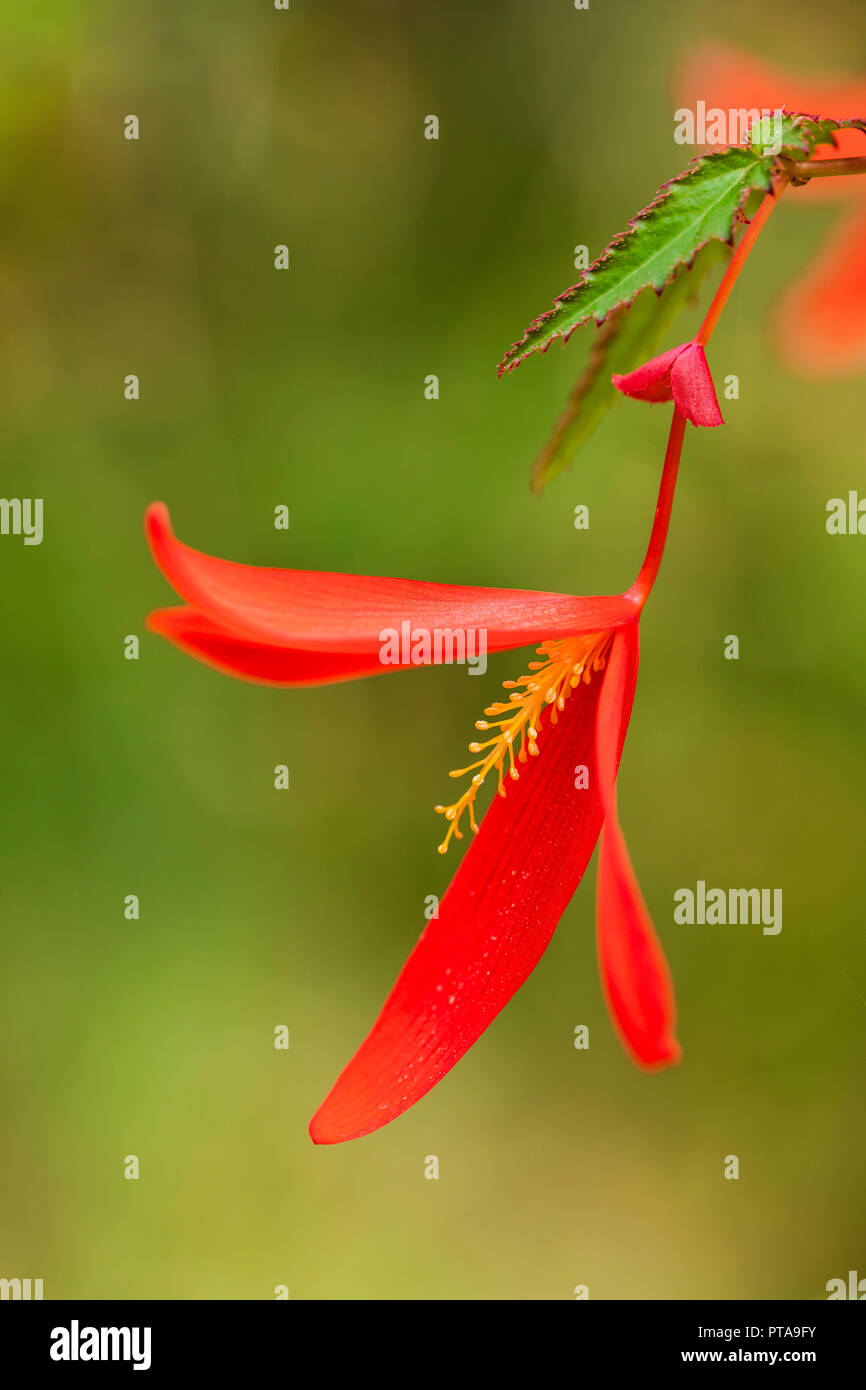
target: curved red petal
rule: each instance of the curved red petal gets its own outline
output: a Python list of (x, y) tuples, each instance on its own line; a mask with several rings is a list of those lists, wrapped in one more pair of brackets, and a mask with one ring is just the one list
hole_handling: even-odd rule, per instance
[(149, 614), (146, 623), (148, 629), (161, 635), (186, 654), (223, 673), (260, 684), (294, 687), (331, 683), (386, 673), (401, 668), (391, 665), (383, 665), (377, 657), (349, 653), (312, 651), (251, 642), (217, 625), (195, 609), (181, 606), (156, 610)]
[(597, 905), (597, 939), (601, 976), (608, 1005), (624, 1047), (636, 1062), (647, 1068), (657, 1068), (678, 1061), (682, 1052), (674, 1035), (675, 1005), (670, 973), (640, 890), (617, 817), (615, 782), (621, 748), (620, 730), (631, 709), (639, 665), (639, 637), (637, 623), (614, 635), (597, 715), (597, 751), (600, 791), (605, 815), (598, 866)]
[(634, 601), (622, 596), (579, 597), (543, 592), (447, 585), (410, 580), (259, 567), (222, 560), (191, 549), (174, 538), (166, 506), (158, 502), (147, 509), (145, 526), (155, 561), (181, 598), (220, 626), (250, 641), (309, 650), (374, 654), (381, 650), (383, 629), (395, 629), (406, 620), (414, 630), (484, 630), (489, 652), (536, 643), (540, 633), (547, 639), (614, 628), (635, 618)]
[(625, 375), (614, 374), (611, 379), (615, 387), (624, 394), (632, 398), (653, 403), (662, 403), (672, 399), (671, 380), (671, 370), (675, 362), (687, 345), (680, 345), (652, 359)]
[(694, 425), (702, 427), (715, 427), (724, 424), (718, 403), (712, 378), (703, 347), (697, 343), (690, 343), (683, 348), (673, 365), (670, 378), (674, 402), (681, 414)]
[(853, 374), (866, 367), (866, 211), (861, 207), (850, 212), (832, 232), (802, 277), (784, 296), (777, 311), (775, 330), (780, 349), (794, 368), (803, 376)]
[[(365, 1135), (395, 1119), (434, 1086), (475, 1042), (536, 966), (582, 877), (598, 837), (602, 815), (595, 761), (595, 721), (607, 672), (574, 691), (554, 727), (545, 714), (538, 757), (521, 766), (519, 782), (509, 784), (505, 798), (496, 797), (439, 908), (439, 916), (429, 922), (403, 968), (373, 1028), (313, 1118), (309, 1132), (316, 1143), (335, 1143)], [(618, 753), (626, 731), (629, 710), (619, 701), (620, 729), (612, 735)], [(577, 790), (575, 771), (584, 765), (589, 771), (589, 787)]]

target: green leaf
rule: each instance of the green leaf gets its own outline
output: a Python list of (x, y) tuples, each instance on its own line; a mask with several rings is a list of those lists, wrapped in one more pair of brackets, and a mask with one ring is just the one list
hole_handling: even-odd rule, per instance
[(575, 329), (591, 320), (601, 327), (617, 309), (631, 304), (644, 289), (664, 290), (680, 268), (690, 266), (699, 249), (714, 239), (731, 245), (737, 219), (751, 191), (768, 192), (786, 157), (800, 158), (833, 141), (833, 132), (842, 126), (863, 125), (861, 121), (830, 121), (803, 115), (783, 115), (780, 151), (756, 143), (716, 150), (695, 159), (683, 173), (670, 180), (570, 288), (555, 300), (553, 309), (540, 316), (508, 351), (499, 367), (500, 376), (536, 352), (544, 353), (557, 337), (567, 341)]
[(644, 289), (630, 305), (617, 307), (598, 331), (588, 360), (549, 439), (534, 462), (531, 487), (537, 493), (570, 464), (578, 450), (593, 433), (611, 406), (622, 398), (611, 381), (612, 373), (625, 374), (655, 354), (669, 326), (683, 307), (695, 301), (701, 284), (710, 269), (730, 256), (730, 247), (719, 241), (711, 241), (698, 251), (690, 268), (681, 267), (662, 296), (651, 288)]

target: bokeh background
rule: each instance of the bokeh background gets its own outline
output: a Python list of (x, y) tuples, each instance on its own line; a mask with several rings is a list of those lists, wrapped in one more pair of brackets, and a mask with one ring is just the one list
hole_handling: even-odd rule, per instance
[[(694, 39), (735, 39), (799, 73), (851, 74), (866, 42), (866, 15), (856, 0), (770, 4), (596, 0), (582, 13), (567, 0), (336, 0), (332, 3), (147, 0), (139, 5), (5, 2), (0, 9), (0, 441), (3, 495), (45, 497), (45, 543), (0, 538), (3, 650), (0, 1276), (43, 1277), (46, 1297), (270, 1298), (281, 1283), (297, 1298), (567, 1299), (584, 1283), (593, 1298), (824, 1297), (827, 1279), (866, 1269), (863, 1092), (866, 986), (863, 905), (866, 540), (825, 534), (825, 501), (866, 485), (863, 380), (798, 381), (777, 360), (766, 332), (767, 309), (831, 227), (833, 208), (786, 201), (751, 261), (713, 343), (714, 370), (742, 381), (725, 430), (689, 435), (668, 554), (643, 626), (644, 663), (620, 781), (623, 824), (677, 982), (684, 1064), (653, 1078), (631, 1068), (606, 1019), (593, 953), (594, 864), (535, 975), (449, 1078), (399, 1122), (356, 1144), (314, 1149), (306, 1122), (369, 1026), (423, 922), (424, 896), (443, 892), (458, 860), (436, 855), (441, 800), (480, 710), (523, 656), (497, 657), (483, 683), (455, 667), (296, 693), (234, 683), (186, 659), (142, 628), (147, 610), (172, 600), (141, 536), (144, 505), (161, 497), (189, 544), (247, 562), (578, 592), (620, 591), (635, 577), (653, 508), (668, 415), (623, 403), (541, 501), (528, 494), (528, 470), (590, 346), (582, 335), (499, 383), (501, 350), (574, 278), (573, 245), (597, 251), (689, 156), (672, 142), (673, 64)], [(784, 889), (784, 931), (673, 926), (673, 891), (696, 882)], [(272, 789), (277, 762), (291, 766), (291, 791)], [(272, 269), (277, 242), (291, 246), (290, 272)], [(121, 138), (126, 113), (141, 118), (139, 143)], [(725, 634), (741, 637), (739, 663), (722, 659)], [(141, 400), (123, 400), (123, 377), (140, 375)], [(289, 1053), (273, 1050), (274, 1025), (291, 1028)], [(140, 1156), (140, 1181), (123, 1180), (124, 1155)], [(141, 635), (140, 661), (122, 659), (128, 633)], [(574, 531), (575, 504), (590, 506), (590, 531)], [(140, 895), (140, 921), (123, 919), (126, 894)], [(723, 1180), (726, 1154), (740, 1156), (740, 1181)], [(442, 122), (438, 144), (422, 139), (429, 112)], [(279, 503), (292, 509), (289, 533), (272, 528)], [(426, 374), (440, 376), (441, 399), (424, 400)], [(590, 1051), (572, 1047), (578, 1023), (590, 1026)], [(440, 1157), (440, 1180), (423, 1178), (426, 1154)]]

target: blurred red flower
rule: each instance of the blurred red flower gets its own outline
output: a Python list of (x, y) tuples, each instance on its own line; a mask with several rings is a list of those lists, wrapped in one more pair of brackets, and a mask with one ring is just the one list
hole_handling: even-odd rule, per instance
[[(774, 336), (781, 352), (795, 370), (804, 375), (855, 373), (866, 367), (866, 178), (816, 179), (798, 192), (796, 200), (839, 201), (846, 209), (805, 272), (783, 296), (774, 315)], [(792, 76), (727, 44), (702, 42), (686, 50), (675, 79), (676, 102), (693, 107), (699, 99), (722, 110), (784, 108), (836, 119), (848, 118), (866, 109), (866, 78), (815, 79)], [(866, 151), (861, 131), (839, 130), (836, 145), (822, 148), (816, 158), (862, 156)]]

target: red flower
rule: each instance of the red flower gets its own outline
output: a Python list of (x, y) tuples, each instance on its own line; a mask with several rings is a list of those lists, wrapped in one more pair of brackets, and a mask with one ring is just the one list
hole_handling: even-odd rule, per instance
[(666, 964), (636, 880), (617, 818), (616, 777), (637, 680), (639, 618), (661, 562), (685, 421), (675, 411), (653, 532), (642, 572), (626, 595), (585, 597), (250, 567), (204, 555), (175, 540), (163, 505), (149, 508), (145, 525), (156, 563), (188, 606), (153, 612), (148, 625), (191, 655), (234, 676), (286, 686), (381, 673), (382, 632), (409, 620), (414, 630), (485, 630), (491, 652), (539, 642), (539, 659), (519, 681), (507, 683), (511, 698), (488, 708), (479, 726), (490, 737), (469, 747), (483, 756), (468, 769), (472, 782), (454, 806), (437, 808), (447, 821), (443, 852), (466, 816), (475, 830), (474, 798), (485, 776), (497, 774), (498, 791), (448, 891), (406, 962), (372, 1030), (312, 1120), (309, 1132), (317, 1143), (334, 1143), (368, 1134), (403, 1113), (442, 1078), (483, 1032), (535, 967), (583, 875), (603, 826), (597, 897), (598, 952), (605, 995), (622, 1042), (637, 1064), (653, 1069), (678, 1060), (673, 993)]
[[(775, 315), (774, 334), (781, 352), (802, 375), (836, 375), (841, 371), (856, 372), (866, 367), (866, 232), (866, 179), (858, 178), (814, 179), (807, 188), (798, 190), (796, 199), (841, 201), (847, 209), (806, 272), (782, 298)], [(693, 106), (699, 99), (724, 110), (785, 108), (836, 119), (848, 118), (866, 109), (866, 81), (862, 78), (830, 81), (794, 78), (726, 44), (702, 43), (688, 49), (675, 82), (679, 100)], [(864, 154), (863, 133), (852, 128), (838, 131), (835, 145), (820, 149), (817, 158), (854, 157)]]
[(676, 347), (647, 362), (626, 375), (612, 375), (613, 385), (624, 394), (633, 398), (654, 403), (673, 400), (679, 412), (696, 426), (713, 427), (724, 424), (703, 346), (696, 340)]

